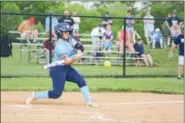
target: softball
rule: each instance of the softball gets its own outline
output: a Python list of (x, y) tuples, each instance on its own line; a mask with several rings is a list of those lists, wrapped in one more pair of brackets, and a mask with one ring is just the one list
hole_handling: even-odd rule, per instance
[(109, 61), (105, 61), (104, 63), (104, 67), (107, 67), (105, 68), (110, 67), (111, 67), (111, 62)]

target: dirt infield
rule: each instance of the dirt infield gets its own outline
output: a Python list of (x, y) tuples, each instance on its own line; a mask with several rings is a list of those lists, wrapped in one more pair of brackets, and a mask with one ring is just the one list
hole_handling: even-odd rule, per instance
[(46, 122), (122, 122), (131, 123), (154, 122), (184, 122), (183, 115), (183, 107), (184, 103), (183, 99), (183, 95), (170, 95), (160, 94), (138, 93), (93, 93), (92, 96), (95, 102), (99, 103), (101, 108), (93, 108), (85, 107), (85, 101), (81, 93), (64, 92), (61, 98), (56, 100), (38, 100), (33, 103), (33, 105), (24, 105), (25, 98), (31, 95), (31, 92), (1, 92), (1, 122)]

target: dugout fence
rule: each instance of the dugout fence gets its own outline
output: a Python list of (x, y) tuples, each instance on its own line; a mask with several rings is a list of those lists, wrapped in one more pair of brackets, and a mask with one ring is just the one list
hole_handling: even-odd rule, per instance
[[(82, 73), (86, 77), (114, 77), (118, 78), (137, 77), (176, 77), (177, 73), (177, 60), (178, 54), (176, 50), (172, 59), (168, 60), (168, 52), (169, 46), (167, 46), (168, 31), (163, 24), (168, 18), (155, 18), (155, 23), (161, 23), (157, 24), (156, 28), (160, 28), (162, 32), (163, 36), (163, 48), (158, 48), (159, 43), (156, 43), (156, 47), (154, 50), (150, 45), (149, 47), (144, 44), (145, 49), (145, 53), (152, 54), (153, 62), (157, 65), (152, 67), (146, 67), (144, 62), (142, 58), (137, 58), (137, 52), (131, 52), (127, 50), (126, 43), (126, 36), (124, 36), (123, 43), (123, 50), (121, 51), (118, 50), (117, 41), (117, 33), (119, 30), (115, 31), (114, 35), (114, 39), (112, 49), (115, 49), (110, 52), (98, 51), (104, 55), (102, 56), (92, 56), (92, 45), (90, 33), (92, 28), (88, 31), (90, 32), (81, 33), (81, 41), (85, 48), (85, 55), (82, 60), (75, 64), (74, 67)], [(17, 32), (16, 28), (10, 28), (4, 33), (1, 31), (1, 36), (5, 34), (9, 36), (9, 40), (13, 43), (13, 57), (5, 58), (1, 58), (1, 77), (48, 77), (48, 72), (41, 68), (44, 63), (40, 63), (47, 57), (43, 53), (43, 41), (48, 39), (49, 43), (49, 62), (52, 63), (52, 34), (51, 30), (52, 26), (52, 16), (58, 17), (65, 16), (61, 14), (46, 13), (48, 14), (30, 13), (23, 13), (5, 12), (1, 12), (1, 25), (6, 23), (6, 20), (13, 20), (18, 17), (25, 19), (31, 16), (41, 21), (42, 24), (44, 24), (45, 18), (48, 17), (50, 21), (49, 26), (50, 28), (49, 35), (46, 34), (44, 30), (39, 31), (39, 37), (37, 43), (28, 43), (21, 39), (19, 32)], [(138, 18), (134, 17), (135, 23), (141, 23), (134, 27), (137, 32), (140, 36), (140, 37), (145, 44), (144, 30), (142, 26), (143, 18)], [(117, 23), (120, 27), (120, 29), (123, 24), (123, 35), (126, 35), (126, 20), (131, 19), (124, 17), (111, 17), (113, 22), (117, 22), (121, 20), (122, 23)], [(101, 23), (102, 16), (79, 16), (82, 20), (90, 22), (94, 19), (99, 19), (99, 23)], [(112, 66), (107, 68), (104, 67), (104, 61), (111, 61)], [(142, 67), (136, 67), (136, 60), (141, 60)], [(13, 25), (19, 25), (22, 21), (18, 21)], [(93, 63), (93, 60), (97, 60), (99, 63)], [(113, 23), (112, 28), (117, 25)], [(3, 26), (2, 25), (0, 30), (3, 30)], [(150, 18), (145, 20), (151, 20)], [(97, 25), (93, 25), (94, 27)], [(138, 40), (138, 38), (135, 39)]]

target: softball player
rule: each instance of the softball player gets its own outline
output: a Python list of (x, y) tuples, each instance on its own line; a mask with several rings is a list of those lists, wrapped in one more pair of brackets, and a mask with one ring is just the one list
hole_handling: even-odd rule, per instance
[(82, 76), (71, 66), (74, 62), (78, 60), (82, 57), (82, 53), (84, 50), (84, 48), (82, 44), (76, 43), (75, 46), (72, 45), (69, 40), (69, 33), (71, 30), (70, 26), (69, 24), (64, 22), (65, 23), (59, 23), (56, 28), (56, 32), (58, 39), (56, 42), (55, 48), (54, 51), (54, 61), (65, 60), (64, 64), (59, 66), (51, 67), (49, 70), (50, 78), (51, 76), (52, 80), (53, 89), (48, 91), (40, 92), (33, 92), (31, 97), (27, 98), (26, 103), (26, 104), (30, 104), (32, 101), (43, 98), (47, 99), (48, 98), (56, 99), (60, 97), (61, 96), (64, 89), (65, 83), (65, 81), (69, 81), (73, 82), (77, 84), (86, 100), (87, 104), (87, 106), (92, 107), (99, 107), (98, 104), (97, 104), (93, 102), (88, 88), (86, 82)]
[(181, 30), (182, 34), (181, 34), (177, 37), (175, 38), (174, 43), (175, 45), (172, 46), (170, 50), (169, 55), (172, 56), (173, 54), (173, 49), (177, 47), (178, 45), (179, 47), (179, 54), (178, 65), (179, 63), (178, 70), (178, 79), (181, 79), (181, 75), (183, 70), (184, 64), (184, 24), (181, 28)]

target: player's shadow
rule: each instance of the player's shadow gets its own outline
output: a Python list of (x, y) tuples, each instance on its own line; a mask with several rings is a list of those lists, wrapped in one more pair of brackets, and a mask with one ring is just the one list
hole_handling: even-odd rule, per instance
[(67, 106), (78, 106), (83, 107), (86, 105), (82, 103), (77, 102), (79, 103), (65, 102), (61, 100), (54, 100), (50, 99), (52, 100), (37, 100), (32, 102), (33, 106), (34, 104), (37, 105), (54, 105)]
[[(39, 99), (41, 100), (32, 101), (31, 105), (49, 105), (64, 106), (73, 106), (77, 107), (75, 106), (80, 107), (85, 107), (85, 103), (81, 102), (73, 102), (75, 103), (69, 102), (65, 102), (61, 100), (52, 99), (54, 100), (50, 99), (50, 100)], [(24, 105), (25, 104), (26, 106), (25, 101), (7, 101), (3, 103), (13, 105), (16, 105), (14, 104), (18, 105), (21, 104), (19, 105)]]

